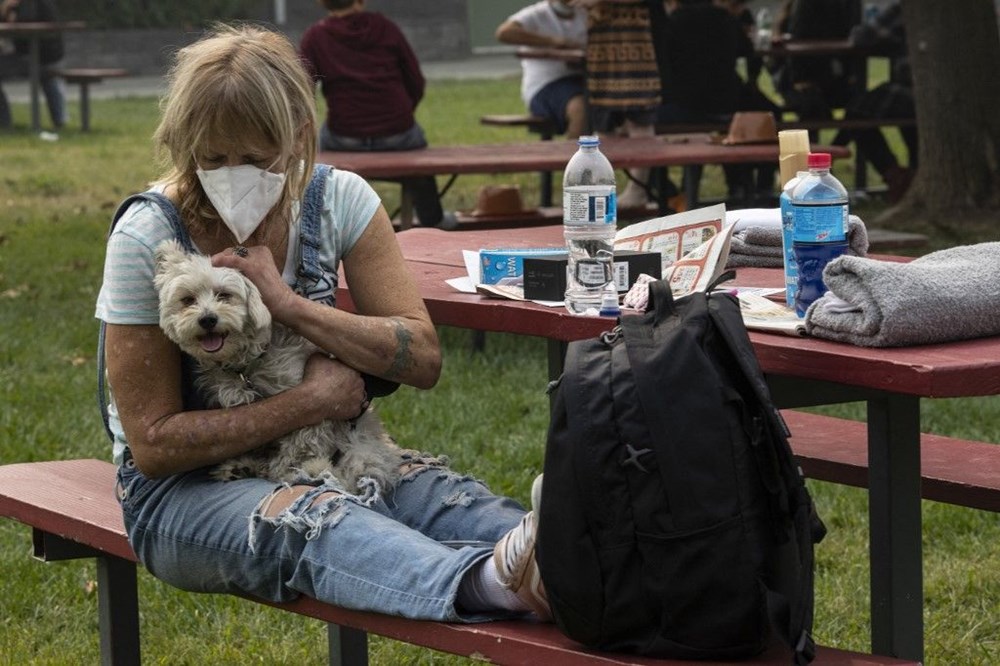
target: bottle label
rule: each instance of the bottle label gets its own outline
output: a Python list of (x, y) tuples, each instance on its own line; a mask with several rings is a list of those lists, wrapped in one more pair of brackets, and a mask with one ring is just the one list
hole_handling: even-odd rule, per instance
[(615, 224), (617, 220), (616, 212), (616, 194), (614, 185), (586, 185), (565, 187), (563, 192), (564, 224)]
[(792, 203), (794, 225), (793, 240), (803, 242), (814, 242), (841, 241), (846, 239), (849, 216), (847, 203), (839, 203), (814, 204)]
[(786, 289), (786, 304), (790, 307), (794, 307), (794, 301), (798, 278), (798, 270), (793, 251), (794, 227), (794, 216), (791, 201), (786, 191), (780, 197), (780, 209), (782, 229), (782, 241), (784, 278)]
[(583, 259), (575, 263), (575, 280), (580, 286), (591, 289), (601, 288), (612, 280), (612, 271), (611, 262), (608, 257), (597, 257), (599, 258)]

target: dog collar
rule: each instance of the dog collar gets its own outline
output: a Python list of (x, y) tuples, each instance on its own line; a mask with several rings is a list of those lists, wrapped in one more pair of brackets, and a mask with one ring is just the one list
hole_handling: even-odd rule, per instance
[(259, 362), (259, 358), (253, 360), (243, 367), (223, 366), (224, 370), (237, 376), (246, 388), (254, 392), (259, 397), (264, 397), (253, 383), (250, 378), (255, 367)]
[(250, 379), (246, 376), (245, 371), (236, 371), (236, 373), (240, 379), (243, 383), (245, 387), (257, 393), (258, 392), (256, 388)]

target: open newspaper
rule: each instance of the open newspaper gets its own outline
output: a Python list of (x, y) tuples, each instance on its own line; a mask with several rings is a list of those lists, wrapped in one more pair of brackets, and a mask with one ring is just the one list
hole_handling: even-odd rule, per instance
[[(728, 258), (732, 233), (741, 220), (731, 213), (727, 223), (725, 205), (717, 205), (634, 224), (621, 230), (615, 238), (615, 249), (658, 251), (662, 254), (662, 274), (669, 282), (675, 299), (697, 291), (703, 291), (724, 272)], [(769, 299), (764, 292), (771, 292), (783, 296), (785, 291), (735, 287), (734, 291), (739, 301), (744, 321), (748, 328), (797, 336), (806, 335), (804, 321), (785, 305)]]
[[(669, 283), (675, 298), (706, 289), (724, 272), (729, 254), (731, 235), (740, 221), (731, 214), (728, 223), (724, 204), (720, 204), (677, 214), (659, 217), (630, 225), (618, 231), (614, 243), (615, 250), (658, 252), (661, 256), (661, 274)], [(804, 321), (785, 305), (770, 299), (765, 294), (771, 292), (783, 296), (784, 289), (736, 288), (734, 290), (739, 300), (745, 324), (749, 328), (798, 336), (805, 335)], [(472, 290), (488, 296), (524, 301), (523, 288), (517, 280), (504, 280), (502, 284), (483, 285), (477, 281)], [(624, 306), (645, 309), (645, 297), (634, 298), (631, 291), (625, 298)], [(470, 252), (466, 260), (470, 277), (477, 271), (475, 253)], [(642, 285), (653, 278), (642, 275), (633, 291), (642, 291)], [(550, 306), (560, 306), (560, 302), (543, 302)]]
[(660, 253), (662, 261), (661, 269), (662, 277), (668, 281), (675, 299), (696, 291), (704, 291), (724, 270), (728, 257), (733, 224), (726, 225), (726, 210), (723, 204), (716, 205), (636, 223), (622, 229), (616, 235), (614, 243), (615, 250), (655, 251)]

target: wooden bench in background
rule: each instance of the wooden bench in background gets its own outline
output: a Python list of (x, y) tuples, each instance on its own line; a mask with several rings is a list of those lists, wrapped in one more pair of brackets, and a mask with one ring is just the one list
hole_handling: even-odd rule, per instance
[(117, 68), (79, 68), (58, 68), (51, 71), (55, 74), (62, 77), (67, 83), (80, 85), (80, 111), (82, 132), (90, 131), (90, 100), (89, 89), (90, 85), (99, 83), (108, 78), (120, 78), (128, 75), (128, 70)]
[[(0, 465), (0, 514), (32, 527), (35, 556), (44, 562), (93, 557), (97, 560), (99, 628), (102, 664), (140, 664), (140, 649), (136, 559), (128, 543), (113, 488), (116, 478), (112, 463), (90, 459)], [(522, 621), (503, 621), (475, 624), (428, 622), (342, 609), (307, 598), (288, 603), (268, 605), (327, 622), (331, 663), (358, 666), (367, 665), (367, 633), (497, 664), (568, 666), (611, 666), (631, 664), (639, 666), (684, 666), (690, 663), (587, 651), (561, 634), (554, 625)], [(916, 664), (911, 661), (818, 647), (815, 665), (864, 666)], [(739, 664), (789, 664), (789, 654), (776, 650)]]
[[(811, 131), (834, 130), (852, 130), (879, 129), (885, 127), (911, 127), (916, 125), (916, 120), (912, 118), (854, 119), (835, 118), (829, 119), (799, 120), (795, 119), (777, 120), (777, 130), (796, 129), (803, 129)], [(551, 140), (555, 134), (555, 127), (547, 119), (530, 114), (487, 114), (480, 117), (480, 123), (487, 126), (521, 127), (538, 134), (545, 140)], [(661, 123), (656, 126), (656, 134), (694, 134), (715, 133), (725, 135), (728, 131), (728, 125), (724, 123), (710, 123)]]
[(513, 127), (522, 127), (533, 133), (539, 134), (542, 140), (551, 140), (557, 132), (553, 123), (548, 119), (530, 114), (487, 114), (480, 117), (480, 124), (490, 126)]

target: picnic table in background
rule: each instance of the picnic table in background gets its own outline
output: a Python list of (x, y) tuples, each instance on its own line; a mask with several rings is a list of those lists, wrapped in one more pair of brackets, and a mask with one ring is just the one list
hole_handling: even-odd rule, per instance
[[(317, 156), (318, 162), (356, 173), (367, 179), (403, 181), (403, 202), (400, 225), (403, 230), (412, 226), (412, 207), (405, 179), (412, 176), (451, 175), (451, 180), (444, 187), (445, 192), (459, 174), (489, 174), (546, 171), (561, 171), (578, 148), (575, 141), (536, 141), (523, 143), (430, 146), (421, 150), (385, 152), (322, 151)], [(687, 135), (644, 138), (609, 137), (602, 140), (601, 149), (617, 170), (639, 167), (696, 166), (707, 164), (728, 164), (770, 162), (778, 163), (778, 143), (733, 145), (724, 145), (711, 141), (708, 135)], [(823, 147), (817, 146), (814, 150), (829, 152), (836, 158), (850, 156), (850, 150), (837, 146)], [(697, 207), (697, 190), (688, 193), (689, 206)], [(664, 203), (662, 195), (656, 199)]]
[(42, 38), (66, 31), (86, 29), (86, 23), (82, 21), (57, 21), (53, 22), (0, 22), (0, 38), (13, 39), (29, 39), (29, 54), (28, 54), (31, 114), (31, 126), (33, 131), (37, 131), (41, 128), (40, 115), (40, 93), (41, 67), (40, 42)]

